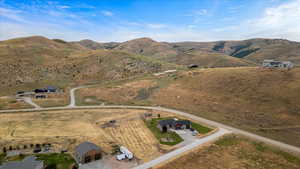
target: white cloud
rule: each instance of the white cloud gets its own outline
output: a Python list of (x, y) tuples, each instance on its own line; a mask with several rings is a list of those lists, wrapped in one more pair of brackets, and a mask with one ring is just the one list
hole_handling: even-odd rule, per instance
[(207, 14), (209, 12), (205, 9), (200, 9), (202, 10), (196, 11), (194, 13), (195, 15), (199, 15), (202, 16)]
[(300, 40), (300, 0), (293, 0), (293, 1), (274, 7), (265, 9), (263, 16), (260, 18), (249, 20), (244, 23), (247, 27), (248, 28), (244, 28), (244, 31), (250, 33), (245, 33), (249, 36), (256, 36), (274, 38), (285, 38), (295, 40)]
[(146, 27), (153, 29), (157, 29), (164, 28), (167, 26), (164, 24), (146, 24)]
[(105, 16), (113, 16), (115, 14), (113, 12), (105, 10), (101, 11), (101, 13)]
[(21, 17), (20, 13), (22, 13), (22, 11), (18, 10), (14, 10), (6, 8), (4, 8), (0, 7), (0, 16), (3, 17), (13, 20), (23, 22), (25, 22), (25, 20)]
[(64, 9), (69, 9), (71, 7), (66, 5), (60, 5), (62, 6), (57, 6), (57, 8)]

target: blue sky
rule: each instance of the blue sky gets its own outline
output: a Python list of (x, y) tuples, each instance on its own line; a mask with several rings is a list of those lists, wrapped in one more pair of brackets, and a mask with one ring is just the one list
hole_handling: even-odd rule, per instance
[(205, 41), (228, 40), (236, 40), (254, 38), (260, 37), (265, 38), (281, 38), (300, 41), (300, 0), (48, 0), (0, 0), (0, 40), (8, 39), (18, 37), (37, 35), (45, 36), (49, 38), (58, 38), (72, 41), (84, 39), (90, 39), (102, 42), (113, 41), (124, 41), (136, 38), (145, 37), (149, 37), (159, 41)]

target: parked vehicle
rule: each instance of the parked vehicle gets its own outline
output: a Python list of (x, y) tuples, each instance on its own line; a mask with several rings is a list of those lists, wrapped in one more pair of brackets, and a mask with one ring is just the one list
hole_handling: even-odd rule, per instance
[(126, 155), (124, 154), (120, 154), (116, 156), (116, 159), (120, 161), (125, 159), (126, 157)]

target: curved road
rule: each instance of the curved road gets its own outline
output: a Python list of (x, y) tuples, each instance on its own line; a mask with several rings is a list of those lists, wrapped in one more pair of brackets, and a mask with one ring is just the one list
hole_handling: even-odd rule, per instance
[[(4, 110), (1, 110), (0, 113), (4, 113), (25, 112), (37, 111), (48, 110), (54, 110), (77, 109), (105, 109), (109, 108), (128, 109), (138, 109), (155, 110), (168, 112), (187, 117), (205, 124), (208, 125), (220, 128), (223, 131), (227, 130), (231, 132), (243, 135), (252, 139), (266, 143), (275, 146), (284, 151), (289, 152), (300, 155), (300, 148), (295, 146), (294, 146), (274, 140), (261, 136), (242, 130), (217, 122), (213, 121), (200, 117), (182, 111), (166, 108), (161, 107), (141, 106), (128, 106), (124, 105), (100, 106), (76, 106), (75, 92), (77, 89), (94, 86), (93, 84), (88, 86), (82, 86), (74, 88), (70, 90), (70, 103), (68, 106), (64, 107), (40, 108), (30, 109)], [(174, 151), (175, 152), (170, 155), (167, 154), (162, 156), (162, 158), (168, 159), (183, 152), (187, 151), (195, 147), (191, 145), (197, 145), (197, 141), (187, 146), (186, 146)], [(145, 166), (156, 164), (162, 161), (160, 157), (151, 162), (145, 163)], [(144, 165), (139, 166), (135, 169), (140, 169)]]

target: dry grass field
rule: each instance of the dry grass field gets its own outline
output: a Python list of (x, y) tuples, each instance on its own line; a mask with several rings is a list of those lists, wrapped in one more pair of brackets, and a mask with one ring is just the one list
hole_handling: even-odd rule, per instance
[[(161, 155), (164, 150), (165, 146), (160, 146), (158, 141), (146, 126), (142, 119), (141, 115), (149, 111), (141, 110), (120, 110), (114, 109), (110, 110), (104, 109), (106, 110), (76, 110), (54, 111), (33, 112), (0, 114), (0, 147), (6, 146), (7, 147), (11, 146), (15, 147), (24, 145), (50, 143), (59, 151), (63, 149), (67, 149), (72, 152), (75, 146), (84, 141), (91, 141), (98, 145), (107, 153), (111, 154), (113, 145), (123, 145), (133, 152), (137, 158), (143, 161), (147, 161)], [(107, 123), (111, 120), (116, 120), (116, 123), (112, 124)], [(161, 115), (164, 116), (163, 112)]]
[[(50, 94), (46, 94), (48, 95), (47, 98), (43, 99), (32, 99), (34, 103), (35, 103), (42, 107), (54, 107), (65, 106), (69, 104), (70, 102), (70, 96), (69, 92), (64, 92), (65, 93)], [(65, 89), (67, 90), (69, 91), (69, 89)]]
[(121, 104), (152, 105), (159, 105), (186, 111), (206, 118), (224, 123), (291, 144), (300, 146), (300, 137), (299, 133), (300, 129), (299, 122), (300, 124), (300, 94), (300, 69), (296, 68), (291, 70), (280, 70), (264, 69), (256, 67), (240, 67), (236, 68), (226, 68), (198, 69), (190, 71), (184, 71), (171, 75), (167, 75), (160, 77), (149, 77), (128, 82), (122, 84), (118, 83), (111, 86), (101, 86), (96, 88), (82, 89), (78, 91), (78, 100), (84, 100), (85, 97), (93, 98), (106, 103)]
[(22, 101), (17, 101), (15, 98), (11, 97), (0, 97), (0, 110), (15, 109), (33, 108), (32, 106)]
[(213, 144), (193, 150), (193, 151), (168, 162), (168, 163), (156, 167), (156, 169), (296, 169), (300, 168), (300, 158), (291, 155), (277, 150), (273, 148), (267, 146), (261, 143), (257, 143), (242, 137), (238, 136), (230, 135), (220, 139)]

